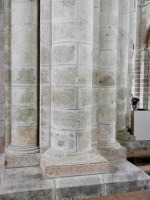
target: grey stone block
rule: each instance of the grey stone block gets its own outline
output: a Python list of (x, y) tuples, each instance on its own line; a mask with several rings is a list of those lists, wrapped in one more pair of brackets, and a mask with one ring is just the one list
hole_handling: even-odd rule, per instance
[(112, 162), (111, 163), (111, 173), (106, 174), (102, 175), (106, 189), (105, 194), (106, 192), (106, 195), (110, 194), (114, 194), (119, 193), (128, 192), (146, 189), (150, 187), (150, 177), (136, 166), (128, 162), (124, 159), (125, 160), (120, 160)]
[(66, 178), (56, 179), (56, 200), (65, 199), (69, 200), (82, 199), (93, 197), (101, 196), (104, 195), (104, 186), (103, 182), (102, 177), (101, 175), (90, 175), (88, 176), (69, 177)]
[(38, 191), (32, 191), (16, 193), (5, 194), (1, 194), (0, 197), (1, 200), (21, 200), (19, 199), (24, 200), (44, 200), (42, 199), (50, 200), (52, 199), (51, 190), (40, 190)]

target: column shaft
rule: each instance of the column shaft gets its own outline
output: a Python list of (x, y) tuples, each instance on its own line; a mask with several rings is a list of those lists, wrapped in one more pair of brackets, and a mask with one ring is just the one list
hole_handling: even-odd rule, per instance
[(101, 10), (100, 15), (100, 41), (99, 39), (100, 44), (99, 67), (97, 73), (97, 80), (95, 84), (98, 89), (99, 94), (98, 97), (98, 107), (96, 111), (96, 114), (99, 128), (98, 133), (98, 148), (99, 152), (109, 160), (113, 160), (119, 158), (125, 158), (126, 154), (126, 150), (122, 147), (120, 145), (116, 140), (116, 90), (117, 64), (118, 54), (117, 56), (118, 50), (117, 52), (118, 46), (119, 20), (119, 0), (111, 0), (107, 1), (105, 0), (101, 0), (100, 9)]
[(129, 48), (128, 49), (129, 43), (129, 7), (130, 3), (128, 2), (131, 0), (123, 0), (121, 1), (120, 2), (120, 24), (119, 45), (120, 53), (118, 61), (119, 61), (118, 65), (117, 76), (117, 125), (118, 133), (120, 132), (124, 132), (123, 135), (127, 131), (126, 124), (127, 102), (127, 99), (128, 95), (127, 91), (128, 71), (128, 56), (129, 56), (128, 52)]
[(133, 91), (135, 97), (139, 98), (140, 96), (140, 67), (141, 53), (140, 48), (141, 50), (141, 39), (142, 17), (142, 13), (141, 2), (143, 1), (139, 0), (136, 0), (136, 29), (135, 38), (135, 42), (134, 49), (135, 47), (134, 54), (134, 67), (133, 71), (134, 75), (133, 86), (132, 92)]
[(38, 152), (37, 144), (38, 144), (37, 138), (38, 128), (38, 112), (37, 99), (38, 90), (37, 92), (38, 74), (38, 62), (37, 55), (38, 51), (37, 47), (38, 39), (38, 5), (37, 0), (32, 1), (28, 0), (13, 0), (11, 6), (11, 37), (12, 41), (11, 46), (11, 68), (11, 81), (12, 91), (11, 108), (12, 112), (11, 119), (11, 144), (8, 148), (9, 152), (16, 154), (34, 153)]
[[(128, 81), (127, 92), (127, 117), (126, 115), (127, 119), (127, 128), (128, 126), (131, 130), (131, 100), (132, 86), (133, 70), (133, 63), (134, 49), (133, 47), (135, 39), (135, 12), (136, 14), (135, 9), (135, 2), (134, 0), (130, 0), (129, 7), (129, 37), (128, 56), (128, 70), (127, 77)], [(132, 139), (134, 139), (133, 137), (135, 136), (132, 136)], [(130, 137), (131, 139), (131, 134)]]
[(52, 37), (52, 0), (41, 0), (40, 3), (40, 39), (41, 37), (40, 44), (40, 149), (41, 153), (42, 153), (49, 149), (50, 145), (51, 137), (50, 131), (51, 132), (50, 128), (51, 126), (51, 57)]
[(4, 104), (5, 106), (4, 101), (5, 98), (4, 97), (4, 58), (3, 60), (4, 54), (4, 1), (2, 0), (0, 2), (0, 152), (1, 154), (4, 150)]
[[(91, 148), (91, 119), (92, 97), (92, 83), (93, 39), (93, 1), (89, 0), (83, 1), (85, 0), (54, 0), (52, 6), (52, 61), (51, 84), (51, 148), (46, 153), (42, 155), (41, 166), (45, 176), (47, 178), (58, 176), (77, 175), (81, 174), (98, 173), (98, 171), (108, 171), (108, 164), (106, 160), (98, 154), (95, 150)], [(106, 168), (105, 169), (101, 162), (105, 163)]]

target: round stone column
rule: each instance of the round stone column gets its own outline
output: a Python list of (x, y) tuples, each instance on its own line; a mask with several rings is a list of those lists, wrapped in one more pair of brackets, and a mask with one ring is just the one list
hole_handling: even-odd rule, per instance
[(120, 146), (120, 145), (116, 140), (116, 92), (117, 84), (116, 82), (117, 74), (118, 47), (119, 25), (119, 0), (101, 0), (100, 7), (101, 10), (100, 15), (100, 41), (99, 39), (100, 44), (99, 67), (97, 73), (97, 86), (99, 90), (99, 96), (98, 94), (99, 102), (97, 112), (97, 119), (99, 128), (98, 133), (98, 143), (97, 147), (100, 153), (104, 156), (109, 160), (113, 160), (126, 157), (126, 149)]
[(12, 112), (11, 119), (11, 143), (8, 147), (7, 152), (14, 154), (24, 154), (35, 153), (39, 152), (38, 147), (38, 106), (37, 102), (38, 88), (37, 89), (38, 81), (38, 61), (37, 56), (38, 50), (37, 46), (38, 42), (38, 5), (37, 0), (13, 0), (11, 3), (11, 42), (11, 64), (11, 81), (12, 91), (11, 108)]
[(130, 0), (123, 0), (121, 1), (120, 2), (120, 22), (119, 41), (119, 53), (117, 75), (117, 140), (128, 140), (129, 137), (130, 139), (130, 134), (127, 130), (127, 124), (126, 119), (127, 109), (128, 89), (127, 90), (128, 80), (128, 72), (129, 46), (129, 29), (130, 5)]
[(136, 24), (135, 41), (134, 50), (135, 48), (134, 53), (134, 69), (133, 73), (134, 75), (133, 86), (132, 90), (135, 97), (140, 98), (140, 72), (141, 56), (141, 39), (142, 23), (142, 7), (141, 9), (142, 0), (137, 0), (136, 3)]
[(52, 88), (51, 93), (51, 148), (42, 155), (41, 164), (45, 178), (48, 178), (60, 176), (71, 176), (75, 175), (96, 173), (108, 171), (109, 167), (107, 160), (100, 156), (96, 150), (91, 148), (91, 118), (92, 96), (92, 82), (93, 38), (93, 1), (89, 0), (54, 0), (52, 6), (52, 61), (51, 84)]
[[(133, 46), (135, 39), (135, 12), (136, 14), (135, 9), (135, 2), (134, 0), (130, 0), (129, 9), (130, 14), (129, 17), (129, 39), (128, 43), (129, 41), (128, 54), (128, 75), (127, 73), (128, 81), (128, 85), (127, 90), (128, 94), (127, 99), (127, 118), (126, 116), (127, 122), (127, 128), (128, 126), (131, 130), (131, 100), (132, 86), (133, 70), (133, 62), (134, 50)], [(131, 135), (130, 134), (130, 139), (133, 140), (135, 140), (135, 136)]]

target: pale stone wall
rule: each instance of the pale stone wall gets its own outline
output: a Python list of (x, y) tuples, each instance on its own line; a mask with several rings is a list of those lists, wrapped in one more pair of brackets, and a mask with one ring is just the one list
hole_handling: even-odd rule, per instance
[(3, 60), (4, 54), (4, 1), (2, 0), (0, 0), (0, 152), (3, 152), (4, 150), (4, 66), (3, 62), (4, 58)]

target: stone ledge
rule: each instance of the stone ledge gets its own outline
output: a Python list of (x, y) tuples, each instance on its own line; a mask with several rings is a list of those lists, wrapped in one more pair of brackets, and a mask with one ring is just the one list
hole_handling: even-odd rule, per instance
[(124, 159), (119, 160), (110, 162), (111, 168), (109, 173), (92, 175), (80, 176), (69, 177), (50, 179), (42, 179), (42, 172), (40, 167), (28, 167), (22, 168), (4, 169), (4, 183), (0, 187), (0, 199), (5, 200), (13, 200), (11, 199), (20, 200), (30, 200), (32, 199), (41, 200), (45, 199), (50, 200), (79, 200), (93, 197), (104, 196), (110, 194), (127, 192), (141, 190), (150, 188), (150, 177), (141, 170), (135, 166)]

